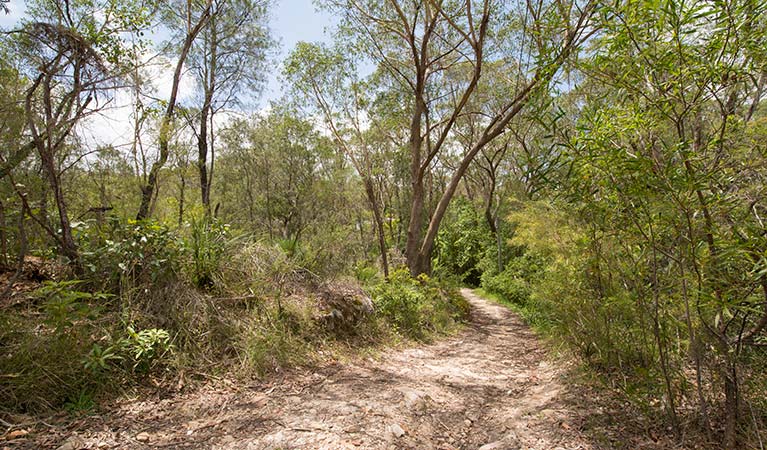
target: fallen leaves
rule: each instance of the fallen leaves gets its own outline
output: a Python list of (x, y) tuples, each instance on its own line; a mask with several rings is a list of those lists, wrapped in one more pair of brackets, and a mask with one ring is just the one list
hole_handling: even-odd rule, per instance
[(3, 437), (3, 440), (13, 440), (25, 437), (29, 434), (29, 431), (25, 429), (17, 429), (19, 430), (10, 431), (6, 433)]

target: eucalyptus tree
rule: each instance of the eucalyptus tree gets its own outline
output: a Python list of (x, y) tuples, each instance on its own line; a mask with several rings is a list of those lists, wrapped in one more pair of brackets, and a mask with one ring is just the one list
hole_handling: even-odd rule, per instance
[(27, 212), (57, 243), (60, 253), (76, 264), (78, 260), (78, 248), (72, 233), (67, 203), (61, 180), (68, 154), (69, 145), (76, 128), (86, 117), (94, 115), (105, 107), (112, 92), (132, 62), (124, 60), (125, 46), (123, 35), (137, 34), (149, 25), (151, 5), (140, 2), (115, 2), (59, 1), (33, 1), (28, 6), (29, 17), (36, 17), (35, 21), (24, 20), (19, 29), (11, 31), (6, 42), (12, 46), (20, 71), (29, 81), (24, 94), (25, 135), (29, 140), (11, 157), (4, 176), (17, 164), (24, 160), (30, 151), (36, 151), (58, 211), (58, 226), (53, 226), (33, 213), (27, 202), (25, 193), (18, 191), (20, 199), (26, 206)]
[[(170, 93), (161, 118), (158, 136), (158, 156), (152, 165), (144, 183), (141, 187), (141, 200), (136, 217), (137, 221), (145, 219), (149, 216), (150, 209), (157, 186), (159, 174), (170, 156), (170, 145), (176, 114), (179, 92), (179, 88), (182, 78), (184, 67), (195, 40), (206, 26), (211, 16), (212, 4), (213, 0), (205, 0), (201, 3), (188, 1), (184, 3), (186, 16), (186, 20), (181, 40), (181, 44), (173, 73)], [(172, 9), (178, 5), (173, 4), (165, 6)]]
[[(565, 61), (594, 31), (591, 20), (597, 2), (528, 2), (516, 10), (503, 2), (486, 0), (479, 3), (424, 0), (410, 2), (359, 0), (326, 0), (320, 3), (341, 17), (340, 30), (346, 42), (391, 76), (408, 94), (404, 108), (409, 112), (408, 147), (410, 155), (410, 212), (406, 250), (408, 265), (413, 275), (429, 272), (434, 241), (447, 208), (465, 172), (481, 149), (506, 131), (508, 125), (535, 93), (549, 84)], [(478, 113), (484, 116), (478, 140), (462, 156), (429, 218), (425, 216), (425, 181), (439, 156), (450, 149), (454, 126), (477, 89), (484, 67), (490, 61), (505, 62), (510, 69), (510, 76), (519, 81), (500, 105), (488, 105)], [(527, 65), (518, 63), (524, 58), (531, 63)]]
[(389, 273), (388, 250), (385, 234), (382, 199), (375, 179), (377, 156), (380, 151), (381, 140), (373, 138), (374, 133), (381, 128), (378, 118), (370, 113), (371, 99), (369, 95), (373, 85), (360, 79), (353, 61), (349, 58), (344, 56), (341, 49), (303, 42), (298, 44), (286, 62), (285, 71), (287, 77), (292, 83), (294, 93), (302, 104), (312, 105), (311, 110), (319, 113), (338, 147), (349, 160), (361, 178), (368, 206), (373, 215), (384, 274), (387, 278)]
[[(215, 152), (214, 118), (218, 112), (234, 106), (240, 106), (259, 92), (266, 73), (267, 53), (272, 44), (267, 24), (269, 0), (213, 0), (211, 4), (210, 19), (191, 48), (189, 64), (193, 71), (202, 96), (195, 134), (197, 139), (198, 157), (197, 162), (202, 203), (206, 214), (210, 215), (210, 194), (213, 175)], [(175, 22), (184, 22), (187, 17), (176, 17)]]

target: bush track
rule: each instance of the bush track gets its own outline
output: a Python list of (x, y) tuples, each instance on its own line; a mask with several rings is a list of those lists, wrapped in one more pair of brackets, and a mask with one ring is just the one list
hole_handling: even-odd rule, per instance
[[(286, 449), (551, 449), (634, 448), (670, 448), (673, 444), (654, 440), (619, 438), (600, 445), (583, 432), (588, 416), (600, 415), (601, 408), (589, 403), (589, 394), (574, 392), (564, 380), (564, 370), (552, 363), (536, 336), (516, 314), (465, 289), (461, 292), (472, 305), (472, 318), (461, 334), (434, 344), (384, 352), (380, 357), (327, 365), (307, 372), (292, 373), (270, 386), (209, 386), (165, 399), (121, 402), (106, 416), (83, 420), (41, 441), (39, 436), (36, 445), (56, 448), (63, 443), (76, 444), (69, 448)], [(602, 413), (603, 420), (610, 421), (611, 413)]]

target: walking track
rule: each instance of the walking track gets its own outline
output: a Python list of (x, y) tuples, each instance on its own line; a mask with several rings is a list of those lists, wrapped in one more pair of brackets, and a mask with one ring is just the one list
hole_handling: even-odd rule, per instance
[[(506, 308), (479, 297), (469, 290), (461, 291), (473, 306), (471, 321), (460, 335), (430, 345), (388, 351), (375, 360), (370, 358), (329, 365), (304, 373), (293, 374), (274, 387), (211, 387), (165, 399), (124, 402), (108, 415), (70, 428), (64, 450), (80, 448), (277, 449), (496, 449), (582, 449), (623, 447), (634, 448), (670, 448), (659, 442), (615, 442), (599, 445), (584, 434), (584, 414), (611, 417), (600, 408), (584, 411), (567, 387), (561, 370), (551, 363), (537, 338), (521, 320)], [(62, 445), (60, 440), (52, 448)]]

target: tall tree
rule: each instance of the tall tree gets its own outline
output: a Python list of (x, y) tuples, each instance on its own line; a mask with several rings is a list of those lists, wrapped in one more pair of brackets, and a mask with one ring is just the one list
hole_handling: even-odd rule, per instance
[(67, 202), (62, 183), (63, 162), (67, 159), (66, 149), (77, 125), (87, 116), (97, 113), (108, 102), (109, 94), (130, 64), (122, 61), (124, 46), (120, 33), (137, 33), (149, 24), (148, 8), (135, 4), (80, 2), (40, 1), (29, 4), (30, 12), (44, 21), (26, 22), (21, 29), (10, 33), (15, 38), (11, 41), (21, 62), (22, 69), (30, 81), (24, 100), (26, 128), (30, 141), (11, 156), (7, 171), (26, 158), (30, 150), (36, 150), (58, 211), (58, 232), (44, 220), (32, 214), (31, 209), (26, 212), (55, 239), (62, 254), (75, 264), (78, 260), (78, 249), (72, 233)]
[(272, 44), (266, 24), (268, 0), (213, 0), (211, 8), (209, 21), (190, 51), (190, 64), (194, 69), (197, 82), (202, 91), (202, 102), (196, 131), (198, 154), (197, 165), (198, 169), (202, 204), (206, 215), (210, 215), (210, 192), (213, 179), (215, 134), (214, 129), (216, 113), (227, 108), (244, 104), (241, 96), (252, 95), (258, 92), (265, 77), (266, 53)]
[[(430, 272), (432, 250), (440, 224), (462, 178), (471, 163), (484, 146), (505, 132), (507, 126), (537, 91), (547, 86), (567, 59), (593, 32), (590, 20), (597, 2), (528, 2), (518, 14), (526, 19), (516, 28), (501, 18), (515, 15), (500, 2), (486, 0), (477, 5), (472, 2), (452, 3), (423, 0), (412, 2), (389, 1), (329, 0), (323, 4), (343, 17), (341, 28), (360, 50), (390, 75), (408, 93), (410, 172), (410, 213), (406, 249), (408, 264), (412, 275)], [(437, 157), (448, 150), (454, 126), (475, 93), (486, 63), (494, 60), (507, 61), (514, 73), (523, 70), (508, 100), (499, 105), (488, 105), (479, 138), (462, 156), (430, 216), (425, 218), (425, 182)], [(532, 67), (521, 68), (512, 47), (533, 61)], [(502, 26), (512, 27), (502, 32)], [(522, 44), (512, 45), (515, 40)]]
[[(197, 5), (190, 1), (186, 3), (187, 20), (183, 39), (173, 74), (170, 94), (161, 120), (158, 139), (158, 158), (152, 165), (145, 184), (141, 188), (141, 202), (136, 216), (137, 220), (143, 220), (149, 216), (150, 208), (156, 188), (159, 174), (169, 157), (171, 136), (175, 118), (178, 99), (179, 89), (183, 73), (183, 69), (190, 51), (195, 40), (207, 24), (211, 16), (212, 0), (205, 0), (204, 5)], [(201, 8), (200, 14), (193, 20), (193, 13), (197, 8)]]
[(292, 82), (301, 103), (306, 104), (307, 100), (322, 117), (338, 147), (349, 160), (361, 178), (368, 206), (373, 216), (384, 275), (388, 277), (389, 273), (388, 252), (385, 233), (382, 200), (374, 179), (376, 146), (370, 129), (380, 128), (377, 118), (368, 111), (370, 100), (367, 95), (371, 87), (358, 78), (354, 65), (349, 58), (345, 58), (339, 49), (331, 49), (324, 46), (301, 42), (286, 61), (286, 74)]

